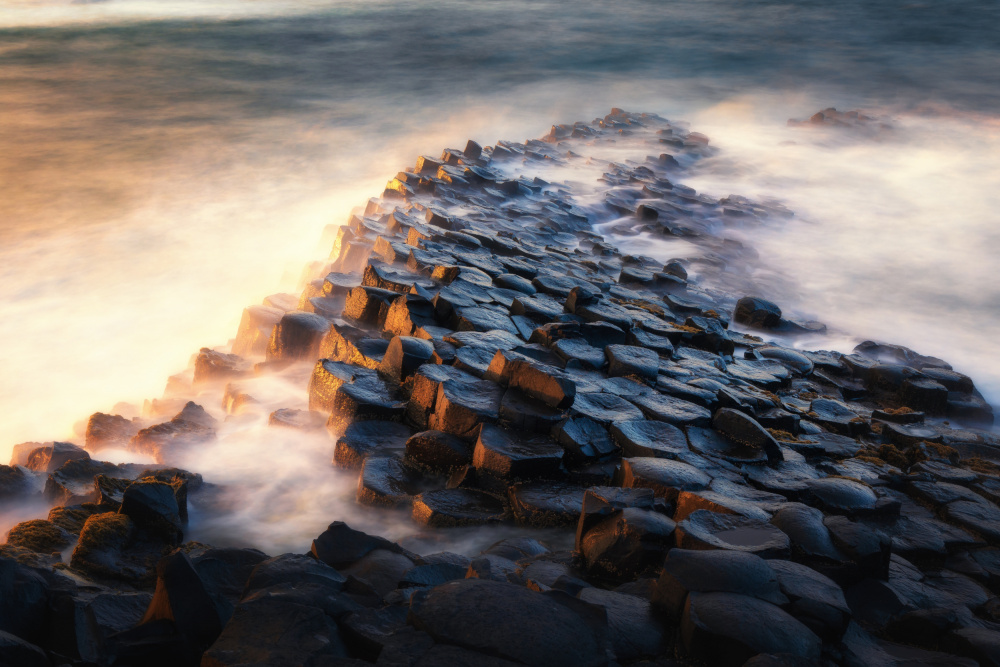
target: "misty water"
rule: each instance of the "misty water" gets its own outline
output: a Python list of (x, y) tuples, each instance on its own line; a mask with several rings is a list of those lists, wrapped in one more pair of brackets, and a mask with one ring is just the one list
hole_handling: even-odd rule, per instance
[[(325, 225), (337, 224), (419, 155), (475, 139), (483, 144), (541, 136), (552, 123), (591, 119), (616, 106), (686, 120), (721, 150), (698, 166), (686, 183), (713, 196), (735, 194), (780, 199), (797, 217), (746, 239), (767, 259), (759, 280), (787, 311), (825, 321), (832, 335), (812, 345), (848, 350), (859, 340), (876, 337), (943, 358), (973, 377), (991, 403), (1000, 404), (1000, 363), (991, 351), (1000, 320), (1000, 288), (991, 273), (1000, 245), (1000, 5), (994, 2), (645, 1), (323, 2), (120, 0), (73, 2), (0, 0), (0, 342), (5, 366), (0, 391), (0, 459), (18, 441), (81, 440), (79, 422), (95, 411), (162, 395), (167, 376), (182, 370), (200, 347), (226, 345), (245, 306), (275, 292), (297, 290), (303, 264), (329, 254), (318, 242)], [(352, 514), (369, 526), (386, 519), (364, 515), (351, 504), (351, 484), (329, 470), (330, 441), (276, 441), (262, 429), (242, 428), (190, 464), (220, 483), (246, 482), (261, 490), (224, 525), (201, 518), (202, 536), (253, 542), (270, 550), (298, 547), (328, 521)], [(830, 106), (883, 116), (893, 129), (875, 136), (785, 125)], [(620, 238), (644, 254), (674, 256), (677, 248)], [(268, 388), (278, 405), (301, 388)], [(308, 517), (299, 525), (281, 521), (295, 513)]]

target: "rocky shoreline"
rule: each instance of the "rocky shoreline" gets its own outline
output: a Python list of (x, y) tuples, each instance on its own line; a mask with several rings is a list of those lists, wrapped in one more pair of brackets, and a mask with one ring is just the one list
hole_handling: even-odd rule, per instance
[[(714, 151), (707, 137), (657, 116), (616, 110), (595, 122), (556, 126), (542, 140), (445, 150), (439, 159), (422, 157), (332, 235), (330, 260), (312, 265), (301, 295), (275, 295), (246, 309), (235, 340), (225, 350), (201, 349), (188, 372), (172, 378), (164, 398), (146, 402), (141, 415), (95, 414), (88, 421), (83, 443), (23, 443), (0, 471), (0, 503), (49, 502), (49, 517), (19, 523), (0, 547), (0, 665), (408, 665), (831, 665), (1000, 665), (1000, 440), (992, 431), (993, 413), (970, 379), (942, 361), (896, 345), (864, 342), (852, 354), (796, 349), (796, 337), (821, 335), (824, 325), (795, 319), (761, 296), (754, 272), (765, 260), (728, 230), (748, 232), (791, 215), (778, 203), (707, 197), (680, 183), (691, 166)], [(190, 507), (209, 514), (227, 513), (226, 488), (179, 466), (190, 452), (213, 448), (220, 429), (257, 417), (275, 431), (328, 435), (333, 465), (357, 475), (357, 503), (400, 514), (429, 534), (470, 526), (521, 526), (525, 530), (478, 553), (421, 553), (336, 520), (300, 554), (271, 556), (252, 548), (185, 541)], [(277, 378), (308, 392), (308, 404), (269, 404), (254, 388), (255, 378)], [(665, 261), (624, 253), (608, 237), (677, 245), (678, 258)], [(123, 448), (155, 459), (155, 466), (100, 461), (105, 448)], [(550, 528), (574, 548), (542, 543), (531, 528)], [(810, 122), (842, 118), (829, 109)]]

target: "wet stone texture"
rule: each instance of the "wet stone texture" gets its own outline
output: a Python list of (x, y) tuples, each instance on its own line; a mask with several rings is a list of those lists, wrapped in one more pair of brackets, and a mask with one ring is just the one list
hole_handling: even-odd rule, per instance
[[(864, 341), (850, 353), (803, 349), (795, 337), (827, 329), (777, 304), (753, 275), (771, 275), (770, 261), (751, 246), (755, 231), (780, 226), (791, 213), (777, 202), (704, 195), (683, 184), (691, 164), (716, 153), (708, 137), (656, 116), (616, 110), (594, 121), (556, 126), (542, 139), (450, 148), (439, 157), (423, 156), (331, 234), (329, 259), (307, 267), (302, 294), (276, 294), (245, 310), (232, 349), (202, 348), (160, 399), (91, 415), (78, 442), (21, 442), (0, 471), (0, 510), (32, 501), (46, 509), (12, 528), (0, 550), (0, 663), (22, 665), (338, 665), (342, 666), (829, 665), (1000, 665), (1000, 439), (992, 431), (993, 413), (972, 380), (940, 360), (888, 342)], [(103, 462), (102, 449), (126, 449), (164, 465), (227, 443), (229, 423), (265, 418), (276, 443), (293, 434), (326, 449), (332, 478), (350, 476), (365, 516), (461, 546), (465, 553), (420, 553), (337, 520), (298, 553), (269, 556), (251, 548), (188, 542), (188, 511), (212, 512), (220, 489), (193, 471)], [(656, 258), (622, 252), (613, 239), (643, 237), (679, 251)], [(254, 379), (273, 374), (301, 393), (276, 402), (253, 388)], [(825, 110), (808, 125), (868, 123), (865, 115)], [(507, 537), (483, 550), (456, 536), (498, 530)], [(550, 167), (573, 167), (573, 182), (563, 182)]]

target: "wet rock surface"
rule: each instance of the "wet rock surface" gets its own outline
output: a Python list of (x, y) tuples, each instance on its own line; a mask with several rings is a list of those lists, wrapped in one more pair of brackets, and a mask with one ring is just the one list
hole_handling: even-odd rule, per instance
[[(439, 158), (422, 157), (339, 229), (329, 260), (312, 265), (301, 295), (274, 295), (245, 311), (231, 351), (201, 348), (187, 374), (172, 378), (166, 395), (133, 412), (95, 413), (80, 431), (85, 447), (63, 442), (21, 443), (0, 473), (0, 503), (45, 503), (48, 513), (15, 525), (0, 548), (0, 663), (35, 665), (614, 665), (997, 664), (1000, 611), (1000, 439), (990, 429), (994, 415), (971, 380), (942, 361), (893, 344), (865, 341), (849, 354), (801, 349), (826, 327), (783, 310), (752, 277), (768, 264), (744, 239), (789, 215), (781, 205), (737, 196), (715, 199), (681, 184), (691, 165), (715, 151), (706, 137), (655, 115), (615, 111), (591, 123), (556, 126), (543, 140), (449, 149)], [(280, 458), (282, 437), (291, 433), (328, 448), (332, 476), (348, 476), (365, 511), (434, 536), (500, 529), (515, 535), (481, 551), (423, 554), (336, 520), (299, 553), (269, 556), (253, 549), (188, 542), (188, 510), (211, 512), (217, 488), (194, 471), (103, 462), (102, 449), (127, 449), (165, 465), (224, 444), (227, 427), (256, 413), (267, 421)], [(684, 242), (682, 259), (657, 259), (624, 253), (601, 234)], [(275, 405), (251, 384), (269, 375), (294, 384), (298, 397)], [(554, 181), (562, 164), (590, 169), (597, 185)], [(870, 119), (826, 111), (812, 123), (855, 125)], [(642, 148), (646, 161), (607, 157)]]

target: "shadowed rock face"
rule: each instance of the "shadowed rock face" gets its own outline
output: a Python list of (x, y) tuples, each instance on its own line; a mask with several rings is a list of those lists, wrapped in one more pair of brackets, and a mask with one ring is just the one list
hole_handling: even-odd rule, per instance
[[(168, 394), (135, 419), (97, 412), (86, 425), (86, 451), (68, 443), (23, 443), (0, 471), (0, 503), (47, 499), (57, 507), (12, 529), (0, 552), (0, 664), (47, 664), (55, 659), (99, 664), (188, 665), (609, 665), (640, 661), (743, 665), (840, 663), (889, 665), (990, 663), (1000, 642), (1000, 438), (986, 429), (994, 417), (972, 381), (941, 361), (892, 344), (865, 341), (851, 354), (801, 349), (794, 336), (824, 331), (773, 304), (755, 278), (771, 267), (752, 246), (758, 231), (788, 217), (782, 206), (734, 195), (716, 200), (682, 184), (688, 166), (715, 152), (706, 137), (658, 117), (615, 110), (594, 122), (555, 126), (543, 140), (449, 149), (439, 158), (423, 157), (335, 232), (330, 260), (309, 265), (302, 295), (278, 294), (246, 310), (231, 353), (203, 347), (188, 374), (171, 378)], [(101, 448), (124, 446), (162, 461), (232, 443), (240, 423), (266, 414), (277, 443), (301, 433), (332, 458), (331, 478), (357, 474), (356, 498), (371, 521), (412, 522), (421, 536), (469, 553), (419, 553), (336, 520), (312, 541), (310, 553), (268, 556), (254, 549), (183, 542), (188, 518), (230, 511), (225, 490), (194, 472), (97, 461)], [(626, 254), (601, 235), (683, 242), (683, 259)], [(251, 388), (257, 377), (271, 375), (307, 394), (277, 401)], [(462, 540), (496, 528), (514, 535), (478, 552)], [(551, 181), (552, 166), (589, 170), (585, 184)], [(822, 124), (854, 118), (823, 113)]]

